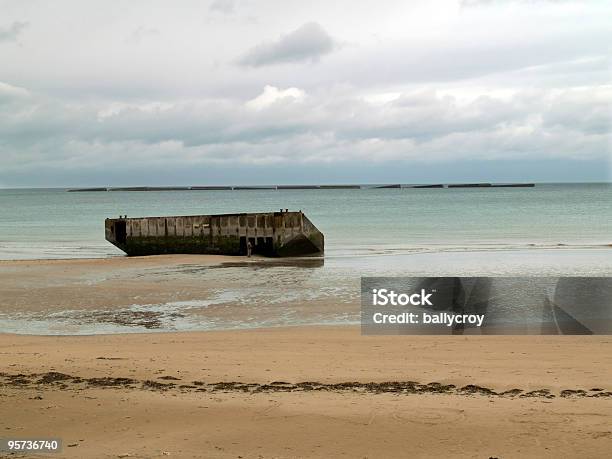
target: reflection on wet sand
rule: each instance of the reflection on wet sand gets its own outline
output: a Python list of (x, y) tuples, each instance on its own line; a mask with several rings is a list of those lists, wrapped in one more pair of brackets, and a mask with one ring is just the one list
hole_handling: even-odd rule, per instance
[(202, 330), (269, 327), (305, 324), (357, 324), (360, 319), (360, 276), (411, 276), (478, 275), (484, 272), (497, 275), (540, 275), (563, 274), (580, 275), (586, 273), (604, 275), (612, 273), (612, 264), (607, 250), (560, 251), (498, 252), (494, 257), (484, 252), (437, 253), (371, 257), (321, 257), (270, 259), (210, 256), (168, 256), (78, 260), (49, 260), (0, 262), (0, 289), (3, 293), (0, 309), (0, 330), (17, 333), (52, 334), (89, 334), (148, 331)]

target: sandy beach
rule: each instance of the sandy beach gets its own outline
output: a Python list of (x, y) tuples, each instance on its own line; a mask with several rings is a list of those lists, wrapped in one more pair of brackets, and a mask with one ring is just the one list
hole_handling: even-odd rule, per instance
[(612, 415), (612, 339), (605, 337), (362, 337), (357, 327), (292, 327), (272, 329), (218, 332), (111, 335), (80, 337), (0, 336), (2, 417), (0, 424), (4, 436), (54, 436), (64, 439), (64, 457), (337, 457), (606, 457), (612, 446), (610, 422)]
[[(0, 262), (1, 313), (9, 325), (11, 317), (49, 317), (48, 322), (90, 320), (90, 326), (156, 332), (100, 334), (86, 336), (37, 336), (36, 329), (30, 334), (0, 334), (0, 429), (3, 437), (59, 437), (65, 442), (62, 453), (53, 457), (208, 457), (219, 458), (318, 457), (607, 457), (612, 447), (612, 338), (607, 336), (362, 336), (358, 326), (284, 326), (224, 331), (164, 332), (173, 321), (126, 306), (201, 301), (221, 289), (231, 290), (258, 277), (263, 286), (281, 275), (287, 292), (311, 290), (308, 274), (291, 283), (276, 266), (257, 259), (176, 256), (166, 257)], [(336, 292), (313, 300), (288, 296), (265, 312), (271, 316), (289, 308), (300, 314), (358, 315), (359, 303)], [(195, 312), (199, 318), (228, 316), (247, 321), (253, 310), (234, 297), (218, 304), (207, 304)], [(49, 330), (60, 335), (63, 328)]]

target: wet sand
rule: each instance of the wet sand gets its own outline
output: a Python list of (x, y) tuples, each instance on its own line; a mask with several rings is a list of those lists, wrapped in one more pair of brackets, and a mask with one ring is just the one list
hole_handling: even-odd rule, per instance
[(92, 259), (0, 261), (0, 331), (36, 334), (74, 334), (121, 333), (156, 331), (195, 331), (284, 326), (358, 324), (360, 319), (360, 276), (408, 276), (483, 275), (514, 276), (607, 275), (612, 273), (610, 252), (608, 248), (585, 250), (562, 249), (488, 252), (458, 252), (295, 259), (275, 259), (196, 255), (187, 255)]
[(3, 414), (0, 425), (4, 436), (60, 436), (65, 442), (63, 457), (211, 457), (444, 457), (606, 457), (612, 447), (612, 352), (612, 337), (528, 336), (362, 337), (357, 327), (295, 327), (234, 331), (56, 337), (0, 335), (0, 399)]
[(320, 269), (323, 259), (274, 259), (203, 255), (171, 255), (144, 257), (117, 257), (105, 259), (0, 261), (0, 330), (18, 333), (41, 334), (82, 334), (196, 330), (265, 327), (284, 325), (357, 322), (359, 318), (359, 277), (339, 276), (339, 282), (327, 280), (328, 285), (320, 285), (326, 276)]
[(29, 312), (103, 308), (112, 309), (133, 304), (135, 302), (142, 304), (181, 300), (192, 300), (210, 292), (190, 278), (175, 275), (194, 266), (204, 269), (221, 265), (221, 263), (236, 261), (236, 257), (207, 255), (203, 256), (172, 255), (168, 256), (134, 257), (116, 257), (101, 259), (29, 260), (0, 260), (0, 290), (3, 294), (1, 306), (2, 312)]

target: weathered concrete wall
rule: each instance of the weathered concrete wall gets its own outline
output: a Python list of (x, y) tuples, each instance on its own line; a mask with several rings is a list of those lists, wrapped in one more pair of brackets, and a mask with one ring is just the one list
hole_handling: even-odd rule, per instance
[(301, 212), (275, 212), (269, 213), (210, 215), (107, 219), (105, 223), (106, 239), (130, 255), (142, 255), (172, 253), (201, 253), (234, 255), (245, 254), (247, 241), (251, 241), (255, 253), (271, 256), (293, 256), (320, 253), (324, 251), (324, 236)]

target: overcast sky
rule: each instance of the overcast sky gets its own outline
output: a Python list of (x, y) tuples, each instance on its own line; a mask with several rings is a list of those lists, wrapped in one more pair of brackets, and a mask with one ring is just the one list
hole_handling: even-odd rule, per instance
[(447, 1), (286, 0), (136, 1), (48, 1), (0, 0), (0, 187), (36, 186), (342, 183), (485, 181), (609, 181), (611, 176), (612, 58), (612, 1), (481, 0)]

